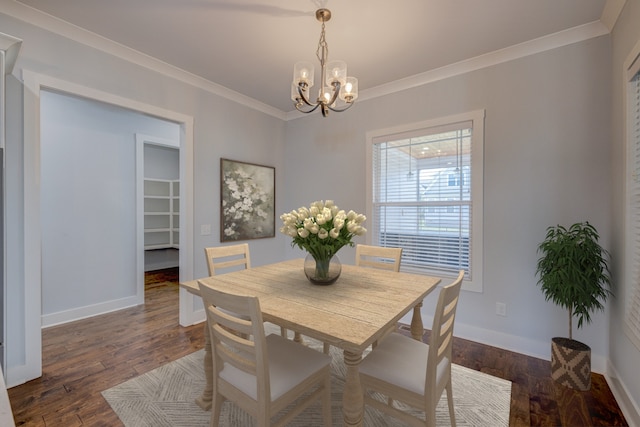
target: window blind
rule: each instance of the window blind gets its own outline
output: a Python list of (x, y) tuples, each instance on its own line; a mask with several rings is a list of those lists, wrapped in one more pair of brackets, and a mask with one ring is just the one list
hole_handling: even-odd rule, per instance
[(391, 247), (403, 247), (402, 266), (403, 271), (424, 271), (455, 274), (462, 268), (469, 279), (471, 275), (472, 240), (471, 223), (473, 204), (471, 188), (472, 163), (471, 150), (473, 127), (473, 121), (464, 121), (374, 138), (372, 155), (373, 171), (373, 233), (374, 244)]
[(627, 334), (639, 349), (640, 347), (640, 71), (636, 68), (628, 86), (628, 139), (630, 159), (628, 186), (628, 217), (630, 232), (626, 234), (630, 240), (627, 250), (631, 251), (630, 260), (630, 266), (632, 273), (628, 285), (628, 293), (625, 318), (627, 327)]

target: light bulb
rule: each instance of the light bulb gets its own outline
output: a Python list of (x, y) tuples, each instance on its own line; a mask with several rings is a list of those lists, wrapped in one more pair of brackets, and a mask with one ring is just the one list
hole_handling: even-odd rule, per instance
[(293, 82), (296, 86), (302, 83), (308, 86), (308, 87), (312, 87), (314, 83), (314, 68), (312, 64), (308, 62), (301, 61), (294, 65)]
[(358, 95), (358, 82), (357, 78), (353, 77), (348, 77), (345, 84), (342, 87), (340, 93), (340, 97), (343, 101), (351, 103), (357, 99)]
[(347, 73), (347, 67), (345, 62), (337, 60), (338, 61), (333, 61), (327, 64), (327, 68), (326, 84), (331, 85), (335, 82), (340, 82), (341, 86), (346, 83)]

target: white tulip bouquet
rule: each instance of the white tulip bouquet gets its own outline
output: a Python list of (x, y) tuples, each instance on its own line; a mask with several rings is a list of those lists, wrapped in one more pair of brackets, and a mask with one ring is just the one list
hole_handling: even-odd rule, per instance
[(306, 251), (315, 259), (318, 266), (318, 271), (322, 269), (321, 264), (328, 265), (331, 258), (345, 245), (353, 246), (352, 237), (364, 235), (367, 231), (361, 224), (366, 220), (365, 216), (352, 211), (346, 212), (338, 208), (331, 199), (326, 201), (315, 201), (308, 207), (303, 207), (281, 215), (280, 219), (284, 222), (280, 231), (292, 238), (292, 246), (296, 246)]

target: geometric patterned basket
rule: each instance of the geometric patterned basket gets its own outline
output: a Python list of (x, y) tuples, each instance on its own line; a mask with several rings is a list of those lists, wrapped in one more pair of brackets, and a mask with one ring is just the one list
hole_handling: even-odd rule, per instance
[(589, 390), (591, 386), (591, 350), (589, 346), (578, 341), (561, 337), (552, 338), (551, 364), (552, 378), (560, 384), (577, 390), (584, 391)]

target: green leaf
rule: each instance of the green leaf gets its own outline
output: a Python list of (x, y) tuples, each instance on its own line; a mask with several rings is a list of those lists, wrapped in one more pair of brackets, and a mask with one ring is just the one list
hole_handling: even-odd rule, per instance
[(537, 262), (536, 274), (539, 278), (537, 282), (541, 289), (547, 301), (551, 301), (565, 309), (578, 318), (578, 328), (591, 322), (591, 314), (596, 311), (605, 309), (603, 303), (612, 293), (609, 266), (609, 253), (598, 244), (599, 236), (596, 229), (589, 222), (582, 222), (571, 225), (568, 229), (560, 225), (547, 228), (545, 240), (539, 244), (538, 251), (541, 255)]

